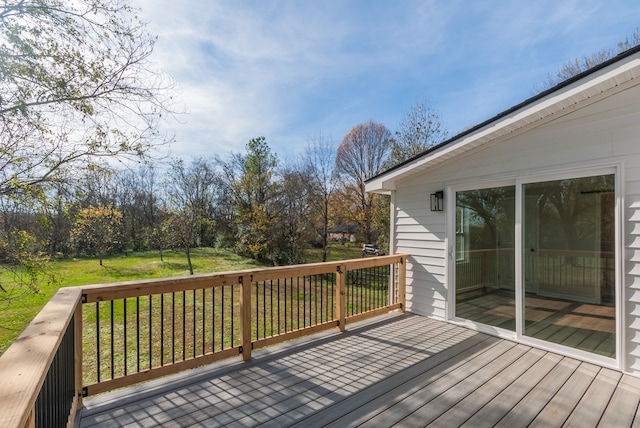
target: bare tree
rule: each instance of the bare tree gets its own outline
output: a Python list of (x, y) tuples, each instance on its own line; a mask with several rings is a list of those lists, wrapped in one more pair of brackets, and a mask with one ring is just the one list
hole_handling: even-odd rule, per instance
[(179, 231), (178, 235), (181, 246), (186, 250), (191, 275), (193, 272), (190, 255), (190, 247), (200, 245), (209, 223), (209, 219), (206, 214), (213, 201), (213, 185), (216, 181), (216, 174), (210, 162), (198, 157), (187, 167), (182, 159), (175, 159), (172, 164), (168, 176), (167, 191), (174, 213), (171, 217), (170, 223), (172, 228)]
[(337, 151), (336, 160), (336, 170), (340, 175), (345, 185), (347, 199), (351, 200), (353, 219), (360, 226), (364, 239), (369, 242), (373, 242), (375, 233), (374, 226), (374, 211), (379, 207), (373, 204), (376, 196), (365, 192), (365, 181), (382, 171), (387, 162), (392, 140), (391, 133), (384, 124), (369, 120), (368, 122), (354, 126), (345, 136)]
[(303, 161), (303, 166), (308, 177), (311, 181), (311, 189), (312, 193), (310, 202), (314, 210), (318, 213), (321, 220), (321, 232), (323, 253), (322, 258), (323, 263), (327, 258), (328, 236), (328, 227), (330, 215), (330, 201), (337, 188), (337, 177), (335, 172), (336, 166), (336, 148), (330, 138), (320, 133), (310, 139), (309, 143), (305, 151)]
[(634, 47), (640, 45), (640, 28), (637, 28), (632, 34), (618, 43), (616, 48), (610, 48), (602, 49), (590, 55), (587, 55), (580, 58), (576, 58), (566, 63), (556, 72), (548, 74), (536, 89), (537, 93), (553, 87), (564, 81), (569, 79), (574, 76), (592, 68), (612, 58), (618, 54)]
[(448, 132), (445, 127), (442, 120), (435, 110), (429, 104), (425, 98), (412, 106), (405, 114), (398, 126), (398, 130), (395, 133), (395, 138), (392, 144), (389, 160), (389, 167), (395, 165), (419, 155), (428, 149), (442, 142), (446, 139)]

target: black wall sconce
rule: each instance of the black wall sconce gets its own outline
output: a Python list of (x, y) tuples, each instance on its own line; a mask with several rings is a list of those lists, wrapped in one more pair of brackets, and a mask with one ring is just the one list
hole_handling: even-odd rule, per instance
[(442, 191), (435, 191), (437, 192), (430, 194), (430, 199), (431, 211), (443, 211), (444, 209), (444, 192)]

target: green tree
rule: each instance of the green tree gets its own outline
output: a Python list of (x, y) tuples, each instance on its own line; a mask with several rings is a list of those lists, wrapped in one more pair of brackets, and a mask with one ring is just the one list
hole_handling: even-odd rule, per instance
[(15, 230), (7, 234), (3, 233), (0, 242), (0, 270), (7, 273), (2, 277), (11, 278), (5, 282), (0, 282), (0, 302), (8, 303), (21, 297), (26, 293), (38, 293), (38, 284), (42, 281), (48, 281), (52, 282), (56, 280), (54, 276), (48, 269), (49, 257), (43, 249), (47, 244), (38, 241), (34, 236), (23, 230)]
[(120, 225), (122, 218), (122, 213), (114, 208), (106, 206), (99, 206), (83, 208), (79, 211), (76, 217), (72, 234), (78, 246), (88, 253), (98, 255), (100, 266), (103, 266), (103, 257), (119, 243), (120, 231)]
[(275, 255), (278, 251), (274, 237), (277, 220), (274, 208), (274, 203), (278, 188), (275, 178), (276, 169), (278, 162), (277, 157), (273, 154), (264, 137), (259, 137), (248, 141), (246, 155), (232, 155), (231, 160), (227, 162), (219, 160), (224, 172), (225, 180), (231, 190), (236, 222), (236, 250), (239, 254), (261, 260), (267, 260), (277, 263)]
[[(48, 211), (41, 217), (43, 230), (49, 229), (49, 244), (52, 251), (66, 250), (62, 239), (69, 229), (50, 229), (66, 222), (65, 205), (56, 186), (73, 182), (80, 172), (104, 159), (125, 159), (148, 157), (154, 148), (169, 140), (159, 132), (158, 122), (174, 113), (172, 98), (174, 84), (168, 76), (154, 69), (150, 61), (155, 41), (127, 0), (7, 0), (0, 3), (0, 196), (18, 200), (30, 208), (52, 194), (58, 200), (41, 203)], [(19, 257), (21, 250), (7, 233), (0, 238), (0, 243), (11, 255), (9, 259)]]
[(6, 0), (0, 6), (0, 195), (12, 194), (26, 188), (57, 180), (64, 180), (71, 171), (101, 157), (115, 157), (144, 156), (162, 140), (157, 125), (162, 116), (171, 113), (171, 92), (173, 84), (165, 75), (152, 69), (149, 59), (156, 39), (149, 35), (136, 13), (126, 2), (115, 0), (81, 0), (70, 2), (55, 0)]

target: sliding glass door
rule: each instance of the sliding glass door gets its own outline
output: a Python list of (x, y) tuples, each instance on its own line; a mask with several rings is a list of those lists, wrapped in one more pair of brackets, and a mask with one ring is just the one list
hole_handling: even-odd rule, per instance
[(614, 175), (597, 176), (523, 184), (523, 235), (524, 335), (603, 355), (614, 356), (615, 346), (615, 219)]
[(457, 192), (456, 200), (456, 313), (458, 317), (509, 330), (515, 331), (515, 276), (514, 271), (515, 255), (515, 186), (498, 187)]
[[(522, 336), (550, 342), (609, 357), (615, 357), (616, 342), (615, 275), (615, 174), (604, 174), (558, 180), (523, 182), (489, 188), (455, 191), (455, 317), (517, 333)], [(516, 230), (521, 230), (521, 237), (516, 241)], [(516, 307), (522, 307), (521, 313), (517, 313)], [(519, 251), (522, 257), (514, 257)], [(522, 273), (518, 279), (515, 272)]]

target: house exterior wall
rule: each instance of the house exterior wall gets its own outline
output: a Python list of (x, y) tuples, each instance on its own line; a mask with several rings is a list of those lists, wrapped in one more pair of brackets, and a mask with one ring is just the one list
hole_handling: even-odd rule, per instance
[(620, 289), (622, 326), (622, 370), (640, 376), (640, 87), (635, 86), (519, 134), (470, 151), (462, 157), (430, 171), (421, 173), (396, 183), (394, 210), (393, 246), (396, 252), (411, 254), (407, 275), (407, 307), (409, 311), (439, 319), (447, 319), (448, 266), (447, 229), (447, 212), (430, 212), (429, 194), (452, 186), (537, 176), (544, 180), (544, 174), (570, 172), (585, 168), (617, 167), (620, 204), (621, 248), (617, 248), (621, 261)]

